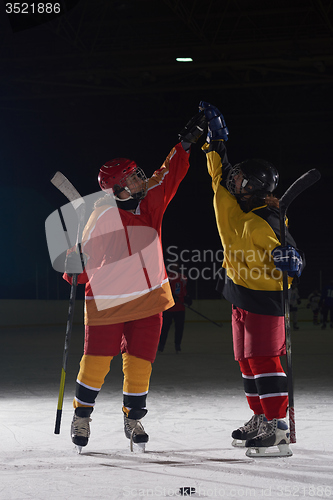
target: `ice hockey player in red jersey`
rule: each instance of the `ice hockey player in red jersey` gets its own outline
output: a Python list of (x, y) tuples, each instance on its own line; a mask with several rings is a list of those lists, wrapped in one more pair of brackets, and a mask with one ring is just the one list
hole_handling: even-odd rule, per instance
[[(185, 127), (179, 136), (181, 140), (171, 151), (162, 166), (148, 180), (133, 160), (117, 158), (106, 163), (101, 167), (98, 178), (99, 184), (105, 195), (97, 202), (83, 233), (81, 248), (86, 262), (84, 271), (78, 276), (78, 283), (85, 284), (85, 333), (84, 350), (76, 383), (74, 406), (75, 410), (71, 430), (71, 437), (79, 452), (87, 445), (90, 434), (90, 422), (96, 399), (109, 371), (111, 359), (121, 351), (122, 355), (124, 379), (123, 384), (123, 399), (124, 431), (131, 445), (143, 450), (149, 438), (140, 421), (147, 413), (146, 402), (152, 368), (158, 346), (162, 324), (162, 312), (173, 306), (174, 302), (164, 264), (160, 237), (163, 215), (188, 170), (189, 164), (190, 144), (196, 142), (203, 132), (204, 115), (200, 112)], [(76, 272), (76, 255), (74, 251), (67, 256), (65, 279), (71, 283), (71, 273)]]

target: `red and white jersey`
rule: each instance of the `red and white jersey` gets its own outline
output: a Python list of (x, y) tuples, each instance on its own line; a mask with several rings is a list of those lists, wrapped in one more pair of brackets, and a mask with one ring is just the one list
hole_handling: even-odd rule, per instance
[[(82, 251), (87, 257), (85, 272), (78, 276), (78, 283), (86, 283), (85, 296), (85, 325), (103, 325), (120, 323), (148, 317), (172, 307), (174, 303), (167, 274), (164, 265), (161, 241), (161, 226), (164, 213), (169, 203), (175, 194), (180, 183), (186, 174), (189, 166), (189, 155), (179, 142), (171, 151), (160, 169), (154, 172), (148, 183), (148, 190), (144, 199), (140, 202), (134, 214), (103, 202), (93, 211), (83, 232)], [(71, 278), (65, 274), (65, 279), (70, 282)]]

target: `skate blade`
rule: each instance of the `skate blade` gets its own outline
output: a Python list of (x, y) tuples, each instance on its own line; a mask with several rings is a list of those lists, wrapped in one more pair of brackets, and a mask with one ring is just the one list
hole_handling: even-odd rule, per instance
[(130, 450), (131, 452), (140, 453), (145, 453), (145, 451), (146, 443), (134, 443), (131, 439), (130, 444)]
[(75, 444), (75, 449), (78, 454), (81, 454), (82, 450), (82, 446), (76, 445)]
[(244, 448), (245, 446), (245, 444), (246, 440), (241, 440), (233, 439), (232, 443), (231, 443), (233, 447), (240, 447)]
[(266, 451), (269, 450), (274, 447), (256, 447), (248, 448), (246, 452), (246, 456), (251, 457), (261, 458), (280, 457), (288, 457), (293, 455), (292, 451), (289, 447), (289, 444), (278, 444), (280, 445), (276, 445), (278, 449), (278, 452), (276, 449), (272, 451)]

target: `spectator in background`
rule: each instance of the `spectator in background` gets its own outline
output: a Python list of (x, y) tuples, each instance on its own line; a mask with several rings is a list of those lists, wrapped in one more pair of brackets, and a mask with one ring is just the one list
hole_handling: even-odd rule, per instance
[(313, 315), (313, 322), (314, 326), (319, 324), (318, 318), (320, 307), (321, 295), (318, 289), (316, 289), (309, 295), (308, 300), (307, 308), (311, 308)]
[(325, 287), (323, 289), (321, 297), (321, 301), (320, 306), (321, 304), (323, 320), (322, 329), (325, 329), (328, 318), (328, 314), (330, 311), (330, 327), (333, 328), (333, 280), (331, 280), (329, 284)]
[(297, 285), (295, 281), (293, 281), (290, 293), (290, 307), (291, 317), (294, 331), (295, 330), (299, 330), (298, 321), (298, 307), (301, 303), (301, 302)]
[(163, 324), (158, 349), (159, 352), (163, 352), (172, 322), (174, 321), (175, 331), (174, 343), (176, 353), (181, 352), (181, 343), (183, 336), (185, 317), (185, 304), (191, 306), (192, 301), (187, 292), (187, 278), (180, 270), (178, 263), (173, 263), (168, 266), (168, 276), (175, 304), (173, 307), (163, 312)]

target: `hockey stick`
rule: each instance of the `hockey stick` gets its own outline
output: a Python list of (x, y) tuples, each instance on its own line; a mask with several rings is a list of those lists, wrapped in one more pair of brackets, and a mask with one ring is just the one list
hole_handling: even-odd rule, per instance
[[(290, 314), (290, 307), (288, 293), (288, 276), (287, 271), (283, 271), (283, 302), (285, 322), (286, 353), (287, 369), (288, 391), (288, 404), (290, 437), (290, 442), (295, 444), (296, 440), (295, 420), (294, 399), (292, 364), (291, 341)], [(286, 246), (286, 226), (285, 221), (287, 209), (291, 203), (300, 194), (320, 179), (321, 175), (317, 169), (312, 169), (307, 172), (297, 179), (287, 190), (279, 200), (280, 241), (282, 246)]]
[(212, 323), (221, 328), (222, 326), (222, 325), (215, 322), (206, 316), (194, 309), (188, 305), (186, 303), (182, 302), (176, 298), (175, 297), (175, 302), (180, 304), (184, 306), (194, 312), (207, 320)]
[(192, 311), (199, 315), (207, 320), (220, 328), (222, 328), (223, 325), (217, 323), (212, 320), (206, 316), (196, 310), (184, 303), (183, 304), (183, 305)]
[[(64, 347), (62, 368), (61, 375), (58, 401), (54, 434), (60, 434), (60, 427), (61, 423), (64, 393), (69, 349), (72, 329), (74, 314), (74, 309), (77, 285), (77, 274), (73, 274), (70, 294)], [(80, 243), (83, 229), (85, 210), (85, 203), (83, 199), (71, 183), (61, 172), (57, 172), (51, 179), (51, 183), (63, 193), (72, 204), (77, 213), (79, 219), (76, 244), (80, 254), (82, 265), (83, 262)], [(62, 223), (64, 227), (64, 220), (62, 218)], [(69, 241), (67, 234), (67, 242)]]

